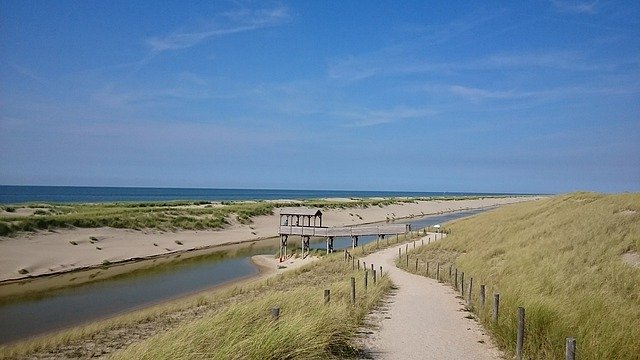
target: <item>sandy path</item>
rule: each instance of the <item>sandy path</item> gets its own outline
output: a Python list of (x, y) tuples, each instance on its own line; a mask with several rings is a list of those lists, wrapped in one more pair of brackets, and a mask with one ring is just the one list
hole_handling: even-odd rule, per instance
[(464, 305), (452, 288), (431, 279), (405, 272), (394, 265), (394, 260), (398, 253), (398, 248), (402, 248), (403, 255), (406, 245), (402, 244), (370, 255), (362, 259), (369, 268), (372, 263), (377, 270), (382, 264), (384, 273), (389, 276), (397, 288), (395, 294), (390, 297), (384, 307), (369, 316), (367, 322), (379, 327), (373, 334), (369, 334), (362, 340), (366, 353), (375, 359), (501, 359), (503, 355), (492, 343), (489, 337), (475, 320), (465, 318), (469, 313), (463, 310)]

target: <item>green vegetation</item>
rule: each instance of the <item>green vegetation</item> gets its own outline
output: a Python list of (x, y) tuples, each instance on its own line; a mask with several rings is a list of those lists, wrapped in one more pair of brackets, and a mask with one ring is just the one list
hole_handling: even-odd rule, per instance
[[(23, 216), (7, 215), (0, 217), (0, 236), (10, 236), (23, 231), (49, 230), (68, 227), (89, 228), (108, 227), (134, 229), (152, 228), (167, 231), (186, 229), (194, 230), (213, 229), (220, 229), (228, 225), (233, 217), (241, 224), (250, 224), (255, 216), (272, 214), (276, 208), (296, 206), (315, 207), (325, 209), (365, 208), (373, 206), (384, 206), (400, 203), (411, 203), (421, 200), (429, 200), (433, 198), (371, 198), (345, 201), (321, 200), (314, 200), (271, 202), (260, 201), (250, 202), (230, 202), (214, 203), (207, 201), (193, 201), (126, 203), (80, 204), (26, 204), (21, 207), (38, 209), (33, 216)], [(15, 211), (16, 207), (4, 206), (5, 212)], [(473, 197), (460, 197), (468, 200)], [(444, 199), (438, 196), (434, 199)]]
[[(352, 271), (351, 262), (344, 262), (342, 253), (334, 253), (299, 269), (290, 271), (273, 278), (219, 292), (210, 293), (128, 314), (109, 320), (40, 339), (0, 348), (0, 357), (26, 357), (37, 352), (52, 357), (60, 356), (60, 349), (81, 347), (84, 342), (92, 342), (91, 351), (99, 351), (101, 345), (109, 352), (132, 342), (122, 334), (132, 334), (135, 338), (134, 344), (111, 355), (117, 359), (141, 358), (156, 359), (306, 359), (353, 358), (357, 352), (354, 342), (354, 337), (366, 314), (374, 308), (391, 287), (388, 277), (379, 278), (376, 285), (369, 283), (368, 291), (364, 291), (362, 271)], [(350, 277), (356, 277), (357, 300), (354, 306), (350, 301)], [(105, 344), (95, 343), (94, 335), (99, 333), (103, 337), (114, 337)], [(280, 307), (280, 318), (275, 322), (270, 315), (270, 308)], [(323, 304), (323, 289), (331, 289), (330, 304)], [(123, 342), (122, 346), (115, 346), (113, 342)], [(87, 357), (91, 354), (79, 355)]]
[[(624, 262), (621, 255), (640, 249), (640, 194), (602, 195), (587, 193), (575, 193), (541, 201), (513, 205), (449, 224), (450, 235), (444, 240), (411, 251), (408, 271), (415, 272), (415, 258), (419, 260), (419, 272), (425, 276), (426, 262), (431, 263), (430, 276), (435, 277), (434, 269), (437, 262), (441, 263), (441, 278), (448, 280), (449, 264), (465, 273), (466, 283), (471, 276), (474, 284), (472, 307), (480, 319), (493, 334), (501, 348), (513, 354), (515, 345), (517, 307), (522, 306), (526, 309), (525, 357), (535, 359), (558, 359), (564, 357), (565, 337), (577, 338), (578, 356), (582, 359), (637, 359), (640, 343), (640, 269)], [(498, 324), (492, 324), (490, 318), (492, 293), (500, 293), (500, 315)], [(478, 290), (480, 284), (486, 284), (487, 304), (484, 309), (479, 309)], [(398, 265), (406, 268), (405, 254)]]

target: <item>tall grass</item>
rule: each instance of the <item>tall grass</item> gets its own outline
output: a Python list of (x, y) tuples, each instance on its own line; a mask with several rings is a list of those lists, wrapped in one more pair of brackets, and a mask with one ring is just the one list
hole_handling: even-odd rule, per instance
[[(363, 290), (363, 271), (352, 271), (351, 262), (344, 262), (342, 253), (335, 253), (303, 267), (257, 283), (210, 294), (205, 294), (173, 304), (143, 310), (100, 323), (37, 340), (0, 348), (0, 357), (19, 358), (28, 357), (55, 358), (68, 348), (84, 348), (83, 343), (91, 343), (91, 352), (78, 355), (90, 357), (93, 351), (120, 349), (113, 357), (122, 359), (139, 358), (156, 359), (191, 358), (232, 359), (317, 359), (353, 357), (357, 350), (354, 344), (354, 337), (366, 314), (375, 307), (392, 285), (385, 275), (373, 286), (370, 281), (367, 292)], [(134, 341), (113, 340), (119, 345), (97, 343), (95, 337), (104, 338), (112, 335), (117, 339), (127, 333), (136, 333)], [(350, 279), (356, 277), (357, 299), (355, 306), (350, 303)], [(268, 313), (274, 305), (281, 308), (281, 318), (275, 323)], [(326, 306), (323, 302), (323, 289), (331, 289), (331, 301)], [(199, 315), (178, 321), (179, 314), (194, 312), (196, 308)], [(122, 343), (138, 342), (124, 349)], [(138, 328), (148, 329), (138, 335)]]
[[(517, 306), (526, 308), (526, 330), (525, 353), (527, 359), (563, 359), (565, 337), (576, 337), (580, 359), (637, 359), (640, 352), (640, 269), (622, 261), (621, 254), (640, 249), (640, 194), (602, 195), (587, 193), (576, 193), (535, 202), (512, 205), (447, 225), (451, 234), (442, 241), (417, 249), (410, 253), (409, 271), (414, 271), (416, 256), (419, 260), (420, 272), (424, 273), (426, 262), (430, 262), (432, 276), (434, 263), (441, 262), (441, 272), (446, 279), (450, 263), (464, 273), (467, 280), (472, 276), (475, 286), (473, 305), (481, 321), (485, 323), (503, 349), (513, 352), (515, 344)], [(500, 316), (497, 325), (490, 322), (491, 293), (500, 293)], [(487, 284), (487, 307), (478, 310), (478, 284)], [(398, 261), (399, 265), (406, 267), (406, 261)]]

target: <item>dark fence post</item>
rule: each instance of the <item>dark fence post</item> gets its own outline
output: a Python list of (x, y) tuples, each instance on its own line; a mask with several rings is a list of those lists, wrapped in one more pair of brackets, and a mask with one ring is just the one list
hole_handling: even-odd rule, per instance
[(383, 274), (382, 267), (381, 265), (379, 268), (380, 272), (379, 270), (379, 275), (382, 279)]
[(473, 279), (474, 278), (470, 277), (469, 282), (468, 291), (467, 296), (468, 294), (468, 305), (471, 306), (472, 302), (472, 295)]
[(418, 258), (416, 258), (415, 263), (415, 270), (417, 273), (418, 267)]
[(493, 323), (497, 323), (499, 314), (499, 293), (495, 293), (494, 296), (492, 314), (492, 319)]
[(525, 319), (525, 309), (522, 307), (518, 307), (517, 333), (516, 354), (516, 360), (522, 360), (523, 352), (524, 335)]
[(485, 285), (483, 284), (481, 285), (480, 286), (480, 305), (481, 309), (484, 309), (485, 303)]
[(455, 271), (454, 286), (455, 290), (459, 289), (458, 288), (458, 271), (456, 267)]
[(280, 308), (278, 307), (273, 307), (270, 312), (272, 320), (278, 320), (279, 318), (280, 312)]
[(355, 277), (351, 277), (350, 279), (351, 291), (351, 300), (352, 304), (355, 304)]
[(367, 290), (368, 284), (368, 271), (365, 267), (364, 280), (364, 286), (365, 290)]
[(438, 262), (437, 264), (436, 279), (438, 281), (440, 281), (440, 263)]
[(427, 262), (426, 265), (426, 269), (427, 277), (429, 277), (429, 262)]
[(372, 270), (372, 274), (373, 282), (374, 286), (376, 283), (376, 270)]
[(464, 272), (461, 272), (460, 288), (461, 294), (464, 298), (465, 291), (464, 290)]
[(326, 304), (330, 302), (330, 289), (325, 289), (324, 292), (324, 303)]
[(567, 337), (566, 340), (566, 350), (565, 355), (566, 360), (575, 360), (576, 348), (576, 339), (572, 337)]

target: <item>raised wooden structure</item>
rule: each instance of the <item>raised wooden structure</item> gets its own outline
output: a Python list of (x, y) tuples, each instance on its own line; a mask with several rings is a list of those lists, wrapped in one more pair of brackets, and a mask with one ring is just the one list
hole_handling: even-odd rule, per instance
[(358, 247), (358, 236), (377, 235), (379, 239), (383, 239), (387, 235), (407, 234), (410, 230), (410, 224), (388, 224), (336, 227), (330, 227), (322, 226), (322, 213), (319, 209), (297, 208), (283, 208), (280, 212), (280, 222), (278, 232), (281, 238), (280, 249), (280, 258), (287, 256), (287, 243), (289, 235), (297, 235), (301, 236), (301, 244), (303, 256), (308, 252), (310, 237), (325, 237), (327, 244), (327, 253), (333, 252), (333, 243), (334, 237), (352, 237), (352, 248)]

